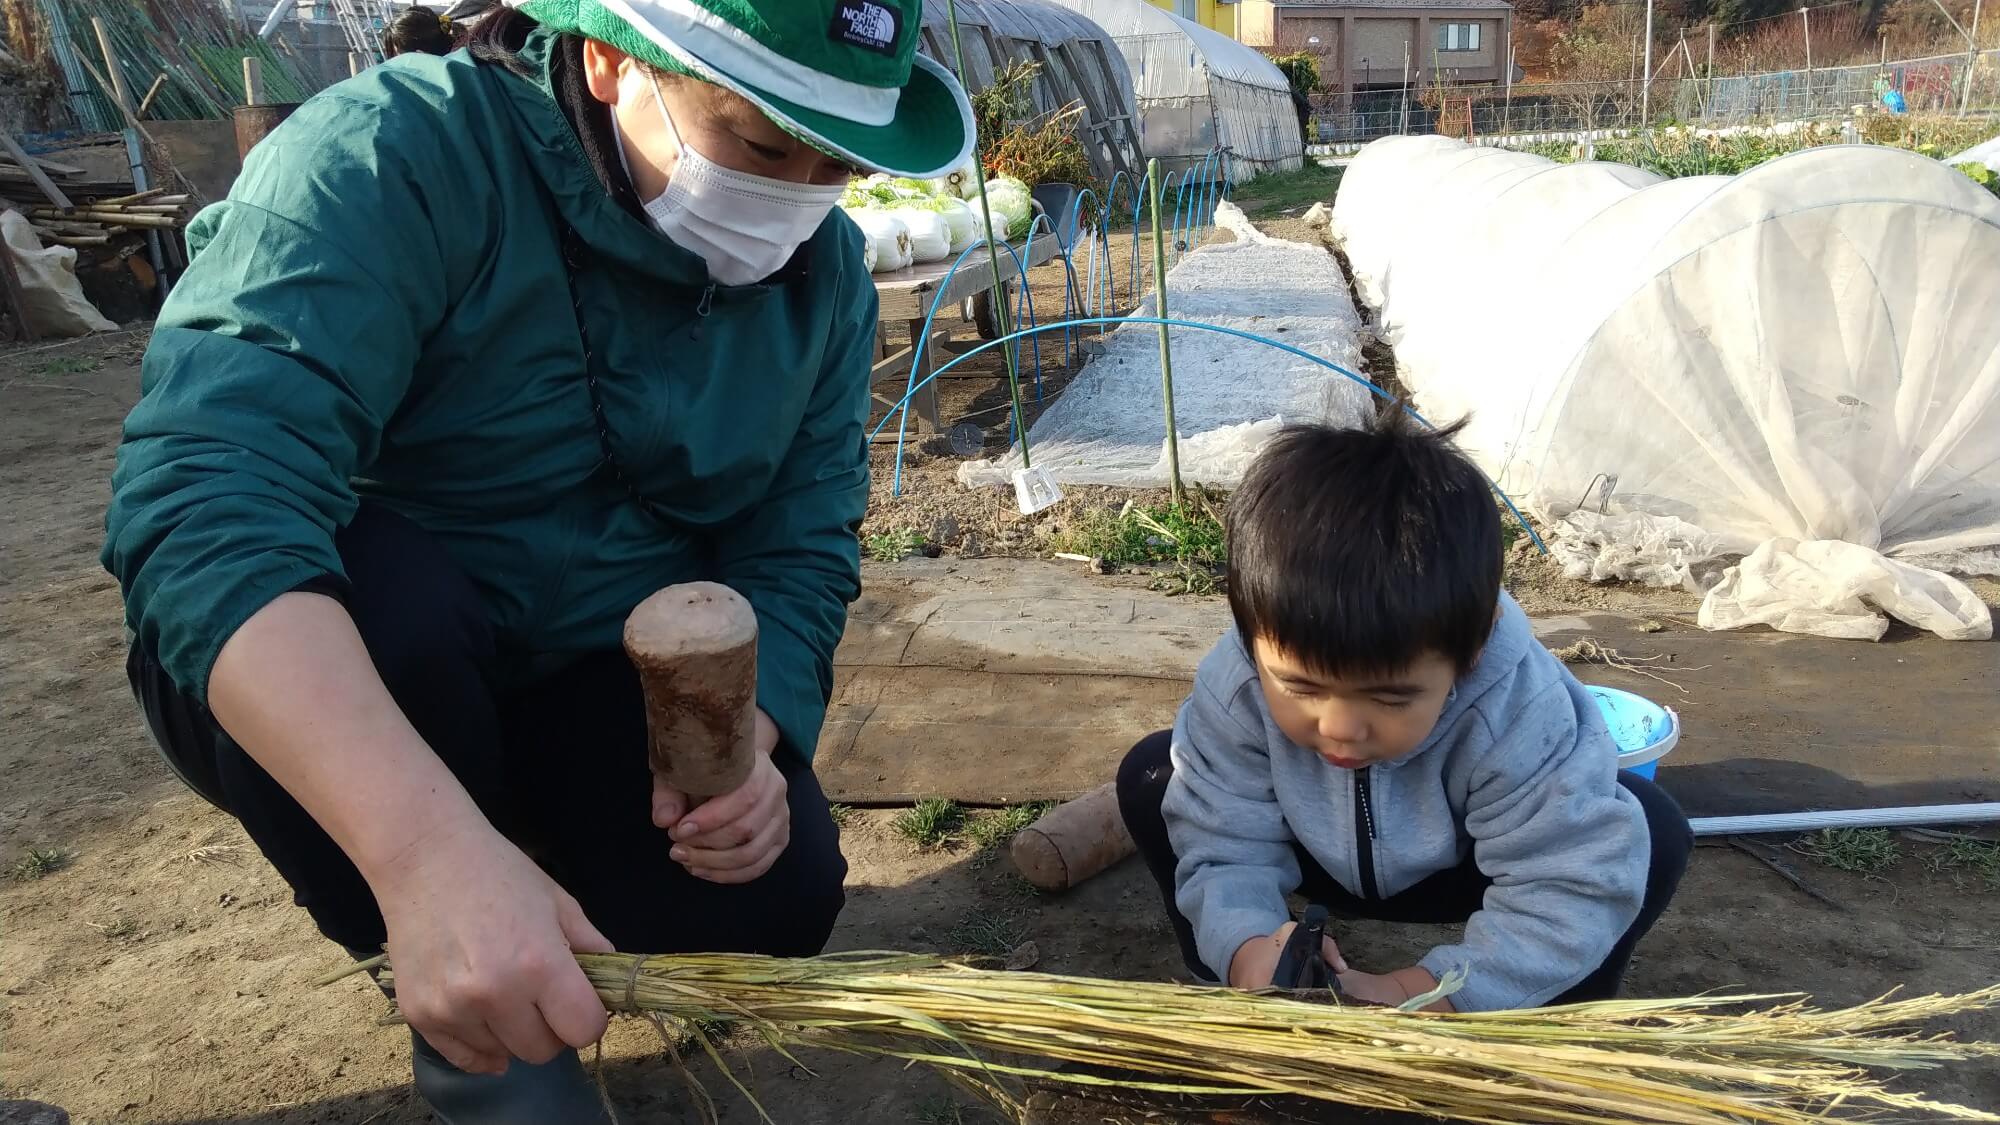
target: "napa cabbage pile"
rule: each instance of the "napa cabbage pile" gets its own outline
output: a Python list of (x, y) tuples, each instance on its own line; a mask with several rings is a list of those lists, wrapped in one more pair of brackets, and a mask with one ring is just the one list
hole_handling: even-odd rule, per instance
[[(915, 264), (951, 259), (986, 237), (979, 201), (978, 165), (968, 161), (964, 166), (936, 179), (923, 180), (879, 174), (850, 182), (838, 204), (864, 234), (864, 258), (871, 272), (890, 272)], [(1034, 218), (1032, 195), (1023, 181), (1002, 175), (983, 181), (997, 237), (1014, 240), (1026, 235)]]

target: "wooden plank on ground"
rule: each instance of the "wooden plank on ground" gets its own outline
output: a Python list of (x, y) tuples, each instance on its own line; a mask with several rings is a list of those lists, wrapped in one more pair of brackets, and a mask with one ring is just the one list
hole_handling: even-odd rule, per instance
[[(70, 177), (84, 175), (85, 169), (76, 166), (58, 162), (39, 155), (31, 155), (30, 160), (45, 171), (52, 173), (58, 176)], [(10, 164), (0, 166), (12, 168), (17, 166)]]
[(0, 148), (19, 165), (51, 204), (64, 210), (69, 210), (72, 206), (68, 196), (60, 189), (38, 163), (29, 157), (10, 134), (0, 132)]

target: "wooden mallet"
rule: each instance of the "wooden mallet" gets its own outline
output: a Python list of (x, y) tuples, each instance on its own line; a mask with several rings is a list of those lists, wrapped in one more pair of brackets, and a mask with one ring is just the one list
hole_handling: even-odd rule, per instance
[(623, 639), (627, 654), (639, 672), (645, 703), (651, 765), (656, 775), (697, 802), (735, 790), (747, 780), (755, 765), (757, 621), (749, 602), (729, 587), (712, 582), (694, 582), (664, 588), (639, 604), (627, 618)]
[(1136, 851), (1136, 846), (1125, 825), (1118, 805), (1115, 783), (1108, 783), (1060, 805), (1015, 835), (1010, 847), (1010, 857), (1022, 876), (1037, 887), (1050, 890), (1069, 889), (1117, 863)]

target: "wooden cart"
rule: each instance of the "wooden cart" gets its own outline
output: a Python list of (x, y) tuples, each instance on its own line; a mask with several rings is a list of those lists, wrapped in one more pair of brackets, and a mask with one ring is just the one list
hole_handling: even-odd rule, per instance
[[(964, 349), (948, 344), (949, 326), (960, 319), (960, 306), (969, 299), (992, 294), (994, 274), (985, 255), (975, 251), (952, 273), (953, 259), (914, 265), (901, 270), (873, 275), (879, 299), (877, 357), (870, 374), (871, 393), (876, 402), (893, 411), (905, 396), (915, 351), (934, 303), (939, 313), (931, 322), (932, 336), (917, 378), (922, 379)], [(1060, 253), (1056, 238), (1043, 233), (1029, 243), (1013, 242), (1014, 254), (1000, 254), (1001, 276), (1009, 289), (1020, 283), (1015, 254), (1028, 269), (1052, 261)], [(910, 400), (920, 433), (942, 433), (935, 380), (920, 388)], [(895, 433), (887, 431), (878, 440), (895, 440)]]

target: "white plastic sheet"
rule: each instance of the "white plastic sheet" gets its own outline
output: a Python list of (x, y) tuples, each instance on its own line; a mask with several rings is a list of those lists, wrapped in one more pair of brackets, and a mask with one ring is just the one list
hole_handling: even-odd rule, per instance
[(115, 329), (119, 326), (102, 315), (85, 295), (75, 274), (76, 250), (59, 246), (43, 247), (30, 222), (18, 212), (9, 210), (0, 213), (0, 252), (12, 255), (23, 291), (26, 308), (22, 311), (38, 335), (68, 337)]
[[(1373, 415), (1372, 391), (1306, 359), (1252, 341), (1200, 329), (1172, 328), (1178, 454), (1184, 481), (1234, 487), (1261, 448), (1287, 422), (1313, 421), (1357, 427)], [(1237, 329), (1290, 345), (1355, 371), (1360, 367), (1360, 322), (1334, 259), (1320, 247), (1270, 238), (1256, 231), (1232, 204), (1217, 207), (1216, 224), (1238, 236), (1233, 243), (1211, 243), (1188, 253), (1168, 274), (1168, 312), (1174, 318)], [(1134, 323), (1100, 336), (1084, 328), (1086, 342), (1101, 349), (1029, 431), (1032, 462), (1063, 483), (1155, 487), (1169, 483), (1157, 325)], [(1003, 484), (1020, 464), (1018, 447), (1001, 459), (961, 465), (958, 479), (970, 487)], [(1134, 315), (1153, 316), (1154, 298), (1149, 292)]]
[(1506, 489), (1544, 519), (1575, 517), (1553, 529), (1559, 554), (1600, 576), (1689, 584), (1700, 544), (1710, 557), (1750, 556), (1710, 597), (1703, 619), (1721, 628), (1758, 621), (1793, 631), (1854, 636), (1857, 604), (1882, 627), (1882, 612), (1953, 638), (1991, 635), (1990, 613), (1960, 582), (1916, 564), (2000, 546), (2000, 315), (2000, 202), (1952, 168), (1902, 151), (1870, 146), (1832, 146), (1799, 152), (1735, 176), (1662, 181), (1640, 170), (1605, 164), (1567, 164), (1434, 138), (1391, 138), (1365, 147), (1344, 178), (1333, 222), (1420, 409), (1435, 422), (1472, 414), (1462, 444)]

